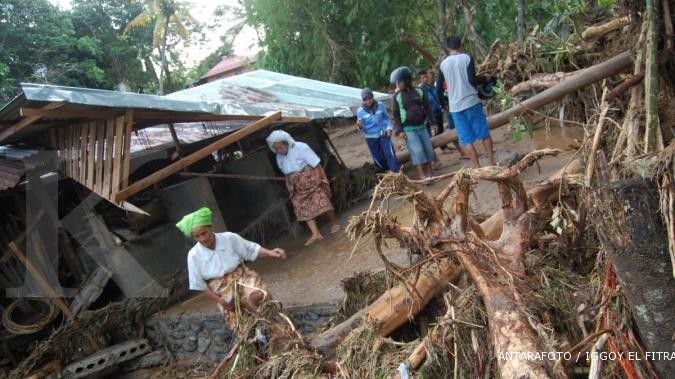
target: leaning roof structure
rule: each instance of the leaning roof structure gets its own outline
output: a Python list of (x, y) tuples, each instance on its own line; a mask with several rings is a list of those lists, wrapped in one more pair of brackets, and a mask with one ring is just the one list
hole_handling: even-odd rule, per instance
[[(247, 114), (258, 114), (267, 112), (271, 110), (282, 110), (285, 115), (304, 116), (310, 118), (353, 117), (356, 109), (361, 103), (360, 93), (362, 89), (264, 70), (257, 70), (217, 80), (170, 94), (165, 97), (178, 100), (198, 100), (218, 103), (232, 112), (243, 112)], [(389, 100), (389, 95), (379, 92), (375, 92), (375, 99), (380, 100)]]
[[(165, 96), (82, 88), (26, 83), (21, 84), (22, 93), (0, 110), (0, 143), (13, 145), (8, 157), (0, 156), (0, 171), (6, 166), (7, 176), (0, 172), (4, 188), (10, 188), (17, 183), (22, 173), (17, 164), (26, 166), (27, 158), (16, 154), (25, 154), (20, 149), (44, 148), (58, 152), (60, 171), (116, 205), (124, 205), (129, 197), (219, 150), (273, 124), (306, 122), (313, 118), (352, 117), (361, 100), (360, 89), (259, 70), (216, 81)], [(225, 122), (238, 121), (242, 126), (225, 126), (222, 137), (204, 148), (180, 159), (142, 179), (129, 184), (129, 165), (133, 141), (132, 131), (155, 125), (168, 125), (172, 130), (174, 123), (209, 122)], [(386, 94), (376, 93), (376, 98), (382, 100), (388, 98)], [(174, 143), (181, 144), (174, 131)]]

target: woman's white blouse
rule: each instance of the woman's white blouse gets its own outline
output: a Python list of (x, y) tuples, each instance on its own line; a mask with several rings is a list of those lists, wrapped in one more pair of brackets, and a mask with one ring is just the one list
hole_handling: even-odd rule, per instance
[(306, 143), (300, 142), (295, 142), (292, 147), (289, 145), (288, 153), (286, 155), (276, 154), (277, 165), (284, 175), (288, 175), (300, 171), (308, 165), (315, 167), (320, 163), (320, 159), (317, 155)]
[(257, 258), (260, 247), (259, 244), (249, 241), (234, 233), (228, 232), (222, 233), (215, 233), (215, 249), (211, 250), (198, 243), (189, 251), (187, 259), (189, 286), (189, 290), (207, 290), (207, 280), (221, 277), (234, 271), (244, 260), (249, 261), (253, 261)]

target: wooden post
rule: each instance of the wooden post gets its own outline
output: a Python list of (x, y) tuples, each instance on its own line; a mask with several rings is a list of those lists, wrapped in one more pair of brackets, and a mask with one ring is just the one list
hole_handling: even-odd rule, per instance
[(123, 162), (122, 173), (122, 188), (126, 188), (128, 186), (129, 178), (130, 157), (131, 153), (131, 136), (133, 128), (134, 113), (134, 109), (127, 109), (124, 117), (125, 131), (126, 134), (124, 144)]
[(177, 134), (175, 130), (174, 125), (173, 123), (168, 123), (168, 126), (173, 140), (176, 148), (176, 152), (177, 152), (179, 157), (183, 159), (184, 156), (181, 150), (180, 143), (179, 138), (178, 140)]
[(75, 317), (67, 305), (63, 301), (42, 275), (24, 255), (14, 242), (9, 243), (10, 250), (16, 258), (24, 264), (26, 268), (34, 277), (47, 293), (48, 296), (55, 305), (60, 308), (63, 313), (71, 320), (75, 318)]
[(119, 203), (133, 195), (175, 173), (208, 156), (214, 151), (221, 149), (239, 140), (260, 130), (281, 119), (281, 112), (276, 112), (245, 127), (234, 132), (203, 148), (136, 182), (116, 193), (114, 197), (114, 203)]

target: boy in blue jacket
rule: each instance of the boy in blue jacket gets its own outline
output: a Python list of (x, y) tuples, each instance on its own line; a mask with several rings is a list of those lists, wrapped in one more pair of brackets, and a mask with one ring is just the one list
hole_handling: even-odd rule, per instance
[(399, 171), (399, 165), (395, 153), (391, 139), (393, 129), (384, 104), (375, 100), (372, 89), (364, 88), (361, 92), (361, 97), (363, 102), (357, 113), (357, 127), (364, 133), (369, 150), (376, 165), (385, 171), (390, 171), (395, 173)]

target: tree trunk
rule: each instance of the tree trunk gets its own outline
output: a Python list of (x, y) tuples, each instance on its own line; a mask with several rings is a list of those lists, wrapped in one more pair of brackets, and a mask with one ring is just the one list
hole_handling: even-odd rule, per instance
[(159, 90), (158, 95), (164, 95), (164, 82), (166, 62), (166, 50), (167, 38), (169, 29), (170, 15), (167, 15), (165, 20), (164, 31), (162, 42), (162, 45), (160, 49), (161, 64), (160, 71), (159, 86)]
[(431, 66), (436, 66), (437, 60), (432, 53), (427, 50), (422, 46), (411, 36), (406, 34), (406, 35), (401, 36), (401, 41), (419, 53), (428, 61)]
[(379, 328), (378, 333), (382, 336), (387, 336), (410, 320), (414, 316), (421, 311), (430, 300), (446, 288), (447, 283), (453, 281), (461, 271), (458, 267), (447, 260), (440, 262), (436, 267), (430, 267), (428, 271), (421, 273), (417, 282), (410, 280), (406, 283), (409, 288), (415, 288), (414, 292), (420, 294), (421, 299), (414, 295), (401, 284), (387, 291), (374, 302), (345, 321), (315, 337), (311, 342), (311, 346), (328, 358), (334, 357), (335, 348), (351, 331), (355, 329), (366, 319), (372, 319)]
[[(620, 73), (633, 65), (633, 59), (630, 52), (626, 51), (606, 61), (585, 69), (577, 75), (570, 77), (556, 85), (524, 101), (505, 111), (487, 118), (489, 128), (494, 129), (508, 123), (511, 118), (522, 116), (540, 108), (548, 104), (561, 99), (565, 96), (594, 83), (610, 76)], [(434, 147), (444, 146), (457, 140), (456, 132), (450, 131), (436, 136), (431, 139)], [(401, 162), (406, 162), (409, 158), (409, 153), (406, 151), (397, 153), (397, 159)]]
[[(474, 169), (462, 175), (457, 175), (445, 190), (435, 198), (431, 198), (408, 182), (403, 182), (395, 175), (385, 177), (377, 188), (395, 188), (389, 195), (402, 196), (414, 204), (416, 217), (412, 227), (407, 228), (397, 223), (396, 219), (381, 214), (375, 215), (365, 212), (350, 224), (349, 230), (361, 231), (359, 237), (371, 233), (381, 240), (396, 239), (403, 246), (407, 246), (412, 253), (422, 255), (427, 270), (456, 257), (477, 287), (485, 304), (492, 343), (494, 349), (500, 376), (504, 378), (550, 378), (554, 362), (548, 359), (534, 360), (525, 358), (528, 353), (545, 351), (533, 325), (539, 322), (523, 312), (525, 292), (520, 289), (521, 284), (517, 279), (525, 276), (524, 254), (530, 249), (533, 237), (549, 219), (552, 205), (547, 200), (560, 186), (560, 180), (543, 183), (528, 197), (519, 173), (544, 156), (557, 154), (557, 150), (546, 149), (530, 153), (513, 166), (497, 170), (492, 167)], [(502, 233), (497, 241), (488, 241), (482, 238), (484, 232), (473, 225), (468, 213), (472, 184), (477, 180), (484, 180), (496, 183), (502, 205)], [(385, 300), (383, 314), (391, 315), (386, 308), (409, 308), (415, 305), (397, 301)], [(444, 204), (451, 194), (455, 194), (451, 204)], [(367, 313), (375, 315), (374, 308), (370, 308)], [(566, 377), (564, 372), (556, 372), (561, 377)], [(509, 357), (513, 353), (525, 355)], [(420, 349), (418, 355), (424, 354)]]
[(465, 35), (470, 34), (476, 48), (481, 55), (481, 58), (485, 58), (489, 52), (486, 45), (482, 38), (478, 33), (474, 26), (475, 10), (471, 6), (467, 0), (460, 0), (458, 3), (462, 8), (464, 15), (465, 22), (466, 26)]
[[(594, 192), (587, 201), (591, 206), (592, 214), (597, 223), (597, 233), (613, 264), (621, 289), (627, 300), (646, 351), (651, 352), (665, 351), (670, 352), (675, 351), (675, 317), (675, 280), (668, 268), (670, 261), (668, 250), (667, 234), (659, 210), (659, 194), (656, 183), (638, 178), (611, 184)], [(675, 359), (653, 359), (655, 368), (663, 378), (670, 377), (675, 371)]]
[(518, 40), (523, 41), (525, 40), (525, 32), (526, 28), (525, 21), (525, 0), (518, 0), (517, 11), (517, 34)]
[(647, 19), (649, 23), (647, 37), (645, 64), (646, 71), (645, 82), (645, 103), (646, 119), (644, 145), (644, 153), (649, 153), (659, 149), (663, 149), (663, 141), (661, 140), (658, 110), (659, 77), (658, 72), (657, 52), (658, 46), (658, 17), (655, 3), (658, 0), (646, 0), (646, 7)]
[(625, 16), (615, 19), (614, 19), (599, 25), (587, 27), (582, 33), (582, 39), (587, 40), (599, 37), (607, 34), (613, 31), (623, 28), (631, 23), (631, 16)]

